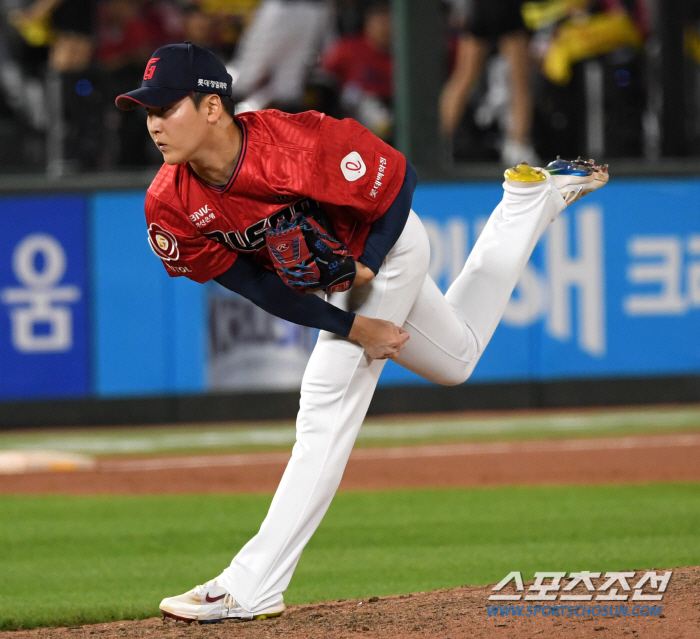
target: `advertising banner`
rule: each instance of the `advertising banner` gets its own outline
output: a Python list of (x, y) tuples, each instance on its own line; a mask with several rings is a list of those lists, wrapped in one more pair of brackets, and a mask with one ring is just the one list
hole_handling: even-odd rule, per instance
[[(144, 192), (0, 199), (0, 400), (37, 398), (137, 396), (235, 390), (290, 390), (299, 388), (304, 369), (316, 339), (316, 331), (280, 321), (213, 282), (201, 286), (182, 277), (171, 278), (149, 247), (143, 213)], [(494, 336), (468, 383), (485, 382), (700, 374), (700, 179), (639, 180), (621, 178), (565, 210), (543, 237), (521, 277)], [(444, 292), (459, 274), (483, 226), (503, 194), (500, 183), (422, 184), (415, 193), (414, 208), (426, 226), (431, 244), (430, 274)], [(430, 383), (388, 361), (379, 385)]]
[(300, 388), (302, 376), (318, 334), (317, 330), (293, 324), (268, 314), (243, 297), (237, 295), (212, 282), (208, 284), (209, 341), (209, 359), (208, 372), (209, 388), (216, 391), (229, 390), (291, 390)]
[(90, 389), (87, 309), (89, 304), (86, 257), (86, 202), (84, 197), (53, 196), (0, 198), (0, 400), (86, 396)]

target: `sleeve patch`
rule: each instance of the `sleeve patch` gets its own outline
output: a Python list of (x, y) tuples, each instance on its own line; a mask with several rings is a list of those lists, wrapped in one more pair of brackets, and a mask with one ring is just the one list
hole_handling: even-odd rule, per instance
[(389, 180), (388, 177), (389, 169), (388, 158), (377, 150), (375, 153), (374, 166), (370, 177), (370, 181), (364, 193), (365, 198), (373, 202), (378, 202), (383, 194), (383, 190), (386, 184)]
[(154, 253), (161, 259), (165, 261), (177, 261), (179, 258), (179, 251), (176, 237), (171, 233), (155, 223), (151, 223), (148, 229), (148, 238), (149, 244)]
[(358, 152), (354, 151), (344, 157), (341, 161), (340, 167), (345, 179), (349, 182), (353, 182), (364, 176), (366, 172), (366, 166), (362, 158)]

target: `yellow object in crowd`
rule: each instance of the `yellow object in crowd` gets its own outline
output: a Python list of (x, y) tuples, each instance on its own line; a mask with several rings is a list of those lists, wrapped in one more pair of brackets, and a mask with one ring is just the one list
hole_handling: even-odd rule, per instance
[(210, 14), (237, 15), (238, 16), (248, 16), (256, 10), (261, 0), (201, 0), (199, 5), (203, 12)]
[(700, 65), (700, 31), (693, 28), (688, 28), (685, 33), (685, 50), (687, 55)]
[(587, 4), (587, 0), (547, 0), (545, 1), (538, 1), (524, 2), (521, 9), (523, 20), (528, 29), (535, 31), (559, 21), (568, 16), (572, 11), (585, 8)]
[(548, 50), (543, 63), (543, 72), (551, 82), (561, 85), (567, 84), (571, 79), (573, 65), (584, 60), (606, 54), (620, 47), (629, 46), (640, 49), (643, 45), (643, 35), (630, 17), (624, 11), (607, 14), (598, 14), (568, 21), (562, 25)]
[(49, 46), (53, 39), (53, 32), (51, 26), (51, 21), (50, 14), (35, 19), (26, 18), (20, 10), (14, 10), (8, 16), (8, 22), (16, 29), (27, 44), (33, 47), (40, 47)]

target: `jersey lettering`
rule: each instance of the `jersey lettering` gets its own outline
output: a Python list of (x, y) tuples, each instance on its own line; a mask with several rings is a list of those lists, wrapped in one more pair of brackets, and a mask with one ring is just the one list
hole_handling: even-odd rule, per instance
[(208, 225), (212, 221), (216, 218), (215, 212), (211, 209), (210, 209), (208, 204), (207, 204), (194, 213), (190, 214), (189, 217), (192, 223), (194, 223), (197, 228), (202, 228)]
[(384, 185), (384, 180), (387, 169), (387, 159), (378, 152), (375, 155), (374, 180), (370, 182), (364, 194), (365, 198), (371, 201), (375, 201), (379, 195), (381, 190)]
[(218, 230), (204, 233), (204, 236), (225, 246), (230, 250), (242, 252), (254, 252), (263, 248), (266, 242), (265, 234), (269, 228), (276, 228), (280, 221), (284, 220), (288, 222), (298, 213), (311, 208), (313, 203), (310, 199), (306, 198), (277, 212), (267, 218), (256, 222), (242, 231), (231, 231), (226, 233)]

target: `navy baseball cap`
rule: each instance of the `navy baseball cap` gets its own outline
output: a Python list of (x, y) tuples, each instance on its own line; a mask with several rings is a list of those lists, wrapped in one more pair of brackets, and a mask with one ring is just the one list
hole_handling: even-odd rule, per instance
[(116, 98), (116, 106), (122, 110), (130, 110), (140, 106), (155, 107), (162, 107), (170, 105), (195, 92), (210, 93), (226, 96), (232, 96), (232, 79), (221, 60), (211, 51), (189, 42), (162, 46), (154, 52), (146, 67), (141, 88), (131, 91)]

